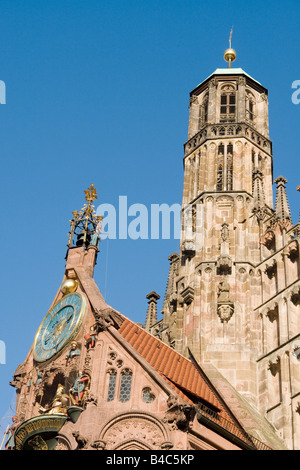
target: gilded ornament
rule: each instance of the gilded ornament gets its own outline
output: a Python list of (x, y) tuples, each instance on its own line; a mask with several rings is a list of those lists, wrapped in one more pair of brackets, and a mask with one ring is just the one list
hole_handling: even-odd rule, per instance
[(76, 291), (78, 287), (78, 281), (75, 279), (67, 279), (62, 283), (61, 288), (61, 290), (63, 294), (67, 294), (72, 293)]

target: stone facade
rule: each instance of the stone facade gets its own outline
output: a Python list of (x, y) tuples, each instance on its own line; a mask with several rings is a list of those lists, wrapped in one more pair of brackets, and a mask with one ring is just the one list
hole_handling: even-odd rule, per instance
[(183, 219), (180, 253), (170, 256), (170, 273), (163, 308), (163, 320), (152, 326), (153, 332), (157, 331), (163, 341), (186, 356), (190, 349), (201, 364), (210, 363), (233, 385), (236, 391), (270, 421), (290, 449), (300, 449), (299, 362), (297, 353), (300, 343), (299, 280), (299, 224), (292, 225), (285, 187), (286, 180), (282, 177), (276, 179), (277, 190), (275, 208), (273, 204), (272, 144), (269, 138), (268, 111), (268, 91), (242, 69), (219, 69), (191, 92), (188, 137), (185, 147), (184, 164), (184, 180), (182, 210)]
[(148, 294), (148, 309), (145, 327), (134, 323), (106, 303), (93, 277), (98, 250), (101, 218), (95, 216), (92, 203), (97, 197), (93, 184), (85, 193), (87, 203), (80, 212), (73, 212), (64, 277), (61, 286), (24, 362), (18, 366), (11, 383), (17, 390), (17, 411), (7, 444), (10, 449), (117, 450), (285, 449), (299, 449), (300, 402), (299, 389), (300, 326), (299, 321), (300, 286), (299, 275), (298, 225), (292, 225), (285, 189), (286, 179), (278, 177), (276, 203), (273, 209), (272, 143), (269, 139), (267, 90), (240, 69), (219, 69), (191, 92), (188, 140), (185, 145), (182, 232), (179, 254), (174, 253), (169, 257), (170, 269), (163, 309), (163, 319), (157, 322), (157, 292)]
[[(17, 390), (16, 423), (12, 426), (13, 438), (8, 439), (7, 448), (19, 450), (151, 450), (209, 450), (218, 449), (231, 450), (264, 448), (282, 448), (283, 444), (276, 436), (263, 438), (264, 443), (258, 441), (254, 431), (251, 437), (240, 424), (226, 403), (220, 398), (212, 385), (207, 385), (205, 372), (194, 362), (185, 358), (151, 334), (106, 304), (93, 278), (93, 271), (98, 249), (91, 245), (85, 248), (79, 247), (69, 247), (64, 279), (49, 311), (54, 312), (58, 302), (65, 306), (69, 295), (78, 294), (86, 298), (86, 311), (77, 334), (59, 351), (48, 359), (36, 356), (36, 340), (24, 362), (16, 370), (12, 384)], [(51, 326), (52, 336), (56, 338), (56, 330), (65, 321), (61, 319), (55, 328)], [(157, 294), (153, 292), (148, 296), (150, 305), (157, 300)], [(43, 333), (44, 341), (48, 343), (47, 333)]]

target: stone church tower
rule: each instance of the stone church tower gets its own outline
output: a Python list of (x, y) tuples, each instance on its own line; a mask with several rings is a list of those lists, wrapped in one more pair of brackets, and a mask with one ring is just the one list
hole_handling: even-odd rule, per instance
[(20, 450), (50, 449), (129, 450), (169, 450), (300, 449), (300, 381), (298, 355), (300, 351), (300, 297), (298, 227), (292, 225), (285, 189), (286, 180), (282, 177), (276, 179), (277, 190), (275, 209), (273, 205), (272, 143), (269, 138), (268, 119), (268, 91), (241, 69), (230, 67), (236, 52), (230, 48), (225, 55), (230, 68), (217, 70), (191, 92), (188, 139), (184, 147), (184, 179), (180, 252), (171, 254), (169, 276), (163, 307), (163, 319), (157, 322), (157, 293), (153, 291), (147, 296), (148, 308), (145, 326), (136, 324), (107, 304), (93, 278), (101, 231), (101, 217), (96, 216), (93, 204), (98, 195), (93, 184), (85, 193), (86, 203), (81, 211), (73, 212), (63, 279), (48, 312), (41, 323), (27, 357), (18, 367), (11, 383), (17, 391), (16, 416), (9, 432), (6, 448)]
[(236, 392), (269, 420), (290, 449), (300, 449), (300, 363), (297, 352), (300, 352), (300, 334), (299, 223), (293, 226), (285, 189), (286, 179), (281, 176), (276, 179), (276, 202), (273, 208), (273, 164), (272, 143), (269, 137), (268, 108), (268, 90), (241, 69), (229, 67), (224, 69), (218, 69), (190, 93), (188, 139), (184, 146), (184, 178), (182, 212), (182, 233), (179, 255), (175, 253), (170, 256), (170, 271), (163, 309), (163, 320), (153, 325), (151, 331), (180, 353), (186, 355), (191, 351), (209, 374), (228, 381)]

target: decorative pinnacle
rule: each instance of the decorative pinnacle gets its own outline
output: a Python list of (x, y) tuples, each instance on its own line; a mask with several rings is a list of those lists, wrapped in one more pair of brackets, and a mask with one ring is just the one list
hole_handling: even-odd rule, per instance
[(291, 220), (291, 216), (287, 195), (285, 185), (288, 182), (287, 179), (282, 176), (280, 176), (274, 180), (274, 183), (277, 184), (276, 199), (275, 210), (276, 216), (280, 219), (286, 219)]
[(155, 291), (151, 291), (146, 297), (148, 300), (148, 309), (146, 318), (145, 329), (146, 331), (150, 332), (151, 328), (157, 321), (157, 302), (160, 298), (160, 297)]
[(76, 234), (77, 239), (76, 246), (82, 246), (84, 250), (90, 245), (98, 246), (101, 230), (101, 224), (102, 216), (97, 216), (92, 203), (98, 198), (96, 189), (93, 182), (88, 189), (84, 191), (86, 203), (80, 211), (72, 211), (73, 218), (70, 220), (71, 228), (69, 233), (68, 248), (71, 248), (73, 244), (73, 239)]

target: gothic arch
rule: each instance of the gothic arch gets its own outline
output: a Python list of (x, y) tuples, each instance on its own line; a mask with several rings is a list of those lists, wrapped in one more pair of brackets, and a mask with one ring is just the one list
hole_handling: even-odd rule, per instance
[(113, 449), (116, 450), (132, 450), (136, 451), (143, 450), (153, 450), (153, 448), (142, 441), (138, 439), (127, 439), (129, 440), (125, 441), (118, 446)]
[(150, 450), (161, 449), (162, 444), (165, 442), (170, 442), (169, 432), (162, 422), (162, 421), (152, 414), (141, 411), (132, 411), (116, 415), (105, 424), (100, 431), (99, 436), (97, 439), (106, 442), (106, 450)]
[(225, 91), (226, 92), (230, 91), (231, 93), (231, 91), (235, 92), (236, 90), (236, 86), (234, 82), (227, 82), (229, 83), (222, 84), (220, 88), (220, 91), (223, 92)]

